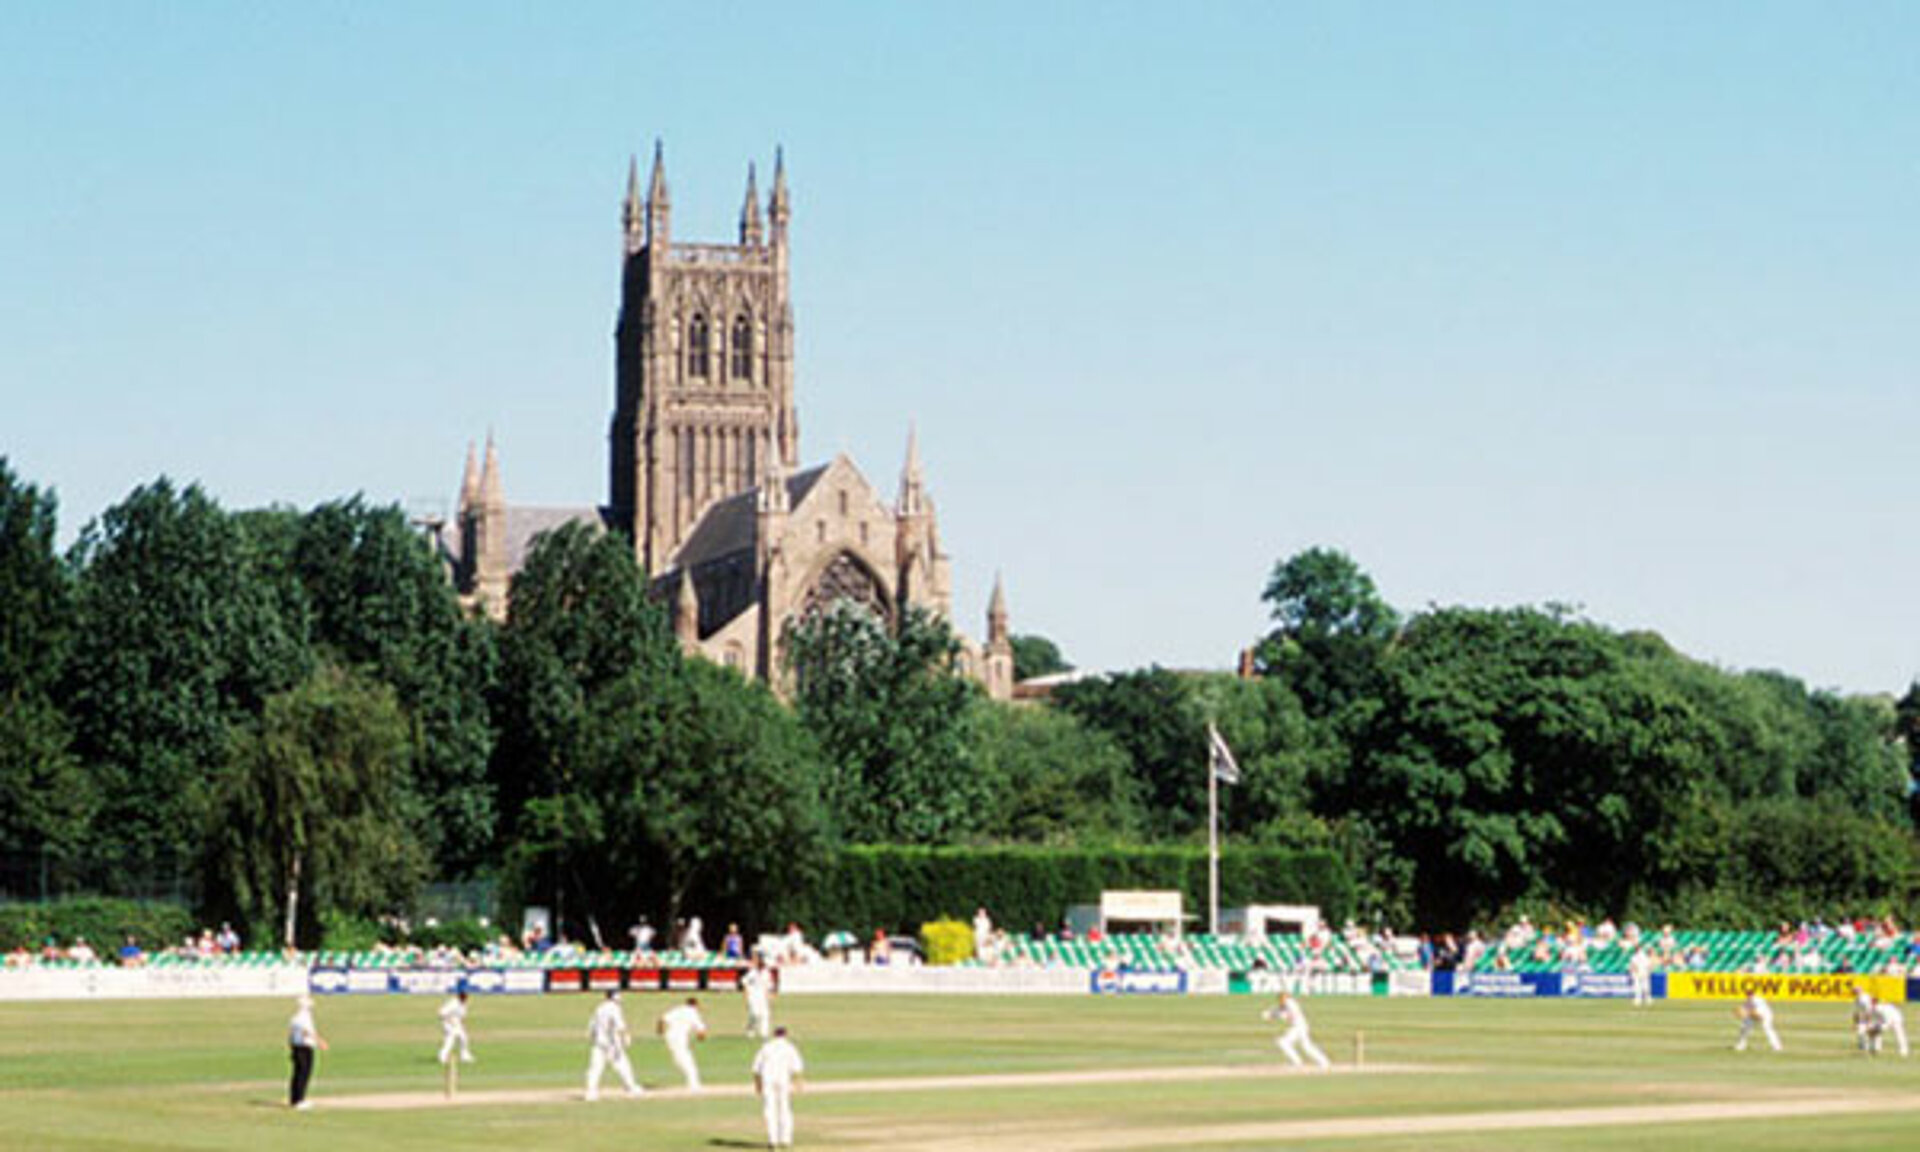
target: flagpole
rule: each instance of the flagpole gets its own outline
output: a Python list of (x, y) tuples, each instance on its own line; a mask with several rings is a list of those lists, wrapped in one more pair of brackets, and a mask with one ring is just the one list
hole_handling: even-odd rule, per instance
[(1217, 937), (1219, 930), (1219, 857), (1217, 804), (1219, 779), (1210, 749), (1207, 773), (1209, 814), (1208, 822), (1209, 842), (1208, 869), (1209, 920), (1209, 934)]

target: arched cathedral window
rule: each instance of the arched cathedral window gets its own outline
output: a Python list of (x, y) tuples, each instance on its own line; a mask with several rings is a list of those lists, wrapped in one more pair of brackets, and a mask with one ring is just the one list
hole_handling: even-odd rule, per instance
[(745, 315), (735, 317), (730, 343), (731, 363), (731, 375), (734, 380), (751, 380), (752, 332)]
[(695, 314), (690, 322), (689, 329), (687, 364), (688, 375), (695, 377), (705, 377), (709, 375), (710, 350), (710, 335), (708, 323), (704, 315)]

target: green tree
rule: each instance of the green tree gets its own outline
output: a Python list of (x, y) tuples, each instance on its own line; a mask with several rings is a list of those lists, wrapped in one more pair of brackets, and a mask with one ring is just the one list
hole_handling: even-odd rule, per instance
[(1015, 681), (1022, 681), (1036, 677), (1071, 671), (1074, 666), (1067, 662), (1055, 642), (1045, 636), (1014, 634), (1009, 637), (1013, 653)]
[(98, 801), (91, 782), (70, 752), (71, 728), (52, 697), (64, 669), (72, 631), (73, 601), (70, 580), (54, 546), (58, 508), (54, 496), (18, 479), (5, 457), (0, 457), (0, 606), (0, 732), (0, 851), (24, 866), (48, 863), (61, 868), (77, 854)]
[(418, 831), (421, 812), (408, 778), (409, 724), (389, 687), (324, 664), (304, 684), (268, 699), (260, 723), (241, 734), (215, 791), (207, 845), (210, 907), (228, 909), (253, 927), (254, 940), (282, 939), (287, 932), (306, 947), (317, 944), (320, 919), (331, 912), (360, 918), (405, 910), (425, 878), (429, 857)]
[(1351, 701), (1368, 695), (1375, 665), (1400, 626), (1397, 614), (1380, 596), (1371, 577), (1349, 556), (1336, 549), (1312, 548), (1277, 564), (1262, 594), (1276, 626), (1257, 648), (1256, 659), (1262, 674), (1284, 679), (1313, 716), (1333, 715)]
[(511, 586), (509, 615), (499, 634), (499, 676), (492, 706), (497, 739), (491, 770), (503, 829), (510, 837), (527, 834), (518, 824), (530, 799), (575, 793), (574, 755), (588, 735), (592, 700), (630, 675), (661, 684), (678, 667), (679, 656), (662, 607), (648, 598), (645, 580), (625, 539), (572, 523), (538, 537)]
[(438, 558), (397, 507), (371, 507), (358, 497), (322, 504), (295, 520), (283, 538), (288, 575), (299, 584), (312, 617), (313, 644), (328, 660), (357, 669), (391, 686), (409, 721), (411, 777), (429, 812), (421, 830), (443, 874), (460, 874), (480, 865), (490, 848), (494, 829), (493, 789), (486, 772), (493, 739), (486, 698), (495, 669), (491, 625), (464, 615)]
[(1147, 802), (1150, 833), (1159, 838), (1184, 838), (1204, 828), (1207, 782), (1207, 751), (1205, 719), (1184, 678), (1160, 667), (1063, 684), (1053, 695), (1054, 704), (1089, 727), (1106, 733), (1126, 751)]
[(826, 800), (844, 838), (859, 842), (944, 843), (969, 837), (979, 831), (985, 787), (968, 763), (961, 729), (967, 703), (978, 689), (955, 670), (960, 644), (941, 618), (909, 608), (893, 631), (864, 607), (842, 600), (790, 628), (785, 645), (800, 721), (813, 735), (827, 764)]
[(85, 530), (72, 555), (77, 572), (77, 614), (72, 657), (64, 673), (64, 692), (76, 730), (75, 746), (102, 795), (100, 859), (120, 857), (133, 867), (195, 858), (204, 831), (210, 785), (228, 754), (229, 730), (258, 716), (267, 698), (302, 681), (311, 663), (305, 624), (263, 571), (262, 558), (245, 532), (195, 485), (179, 490), (163, 479), (136, 490)]
[(1049, 708), (1002, 704), (979, 697), (968, 707), (965, 743), (977, 773), (987, 785), (990, 797), (979, 829), (983, 837), (996, 841), (1061, 845), (1136, 841), (1145, 831), (1145, 811), (1127, 754), (1109, 734), (1088, 727), (1069, 714)]

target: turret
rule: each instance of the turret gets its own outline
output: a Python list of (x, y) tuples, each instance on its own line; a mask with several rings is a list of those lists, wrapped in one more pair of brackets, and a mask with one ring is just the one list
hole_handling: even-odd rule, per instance
[(673, 613), (673, 625), (676, 636), (686, 651), (692, 653), (697, 649), (699, 638), (699, 604), (691, 571), (683, 570), (680, 577), (678, 593)]
[(763, 242), (763, 233), (754, 166), (750, 161), (745, 195), (740, 218), (740, 244), (747, 246), (760, 246)]
[(504, 619), (509, 578), (506, 542), (506, 507), (497, 449), (490, 432), (478, 485), (478, 507), (471, 521), (475, 527), (476, 544), (473, 559), (473, 591), (484, 611), (495, 619)]
[(646, 223), (645, 210), (640, 191), (636, 157), (630, 156), (629, 174), (621, 218), (626, 252), (629, 256), (638, 253), (644, 245)]
[(910, 424), (896, 507), (896, 515), (903, 519), (923, 516), (928, 510), (924, 483), (917, 451), (917, 437), (915, 428)]

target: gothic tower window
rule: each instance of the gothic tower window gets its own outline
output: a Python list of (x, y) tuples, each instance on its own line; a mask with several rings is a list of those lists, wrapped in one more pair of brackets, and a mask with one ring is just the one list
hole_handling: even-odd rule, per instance
[(688, 344), (687, 369), (689, 376), (703, 378), (709, 375), (710, 351), (710, 335), (708, 323), (704, 315), (695, 314), (690, 323)]
[(745, 316), (741, 315), (734, 319), (730, 343), (731, 365), (731, 377), (736, 380), (746, 381), (751, 379), (751, 363), (752, 341), (751, 328)]

